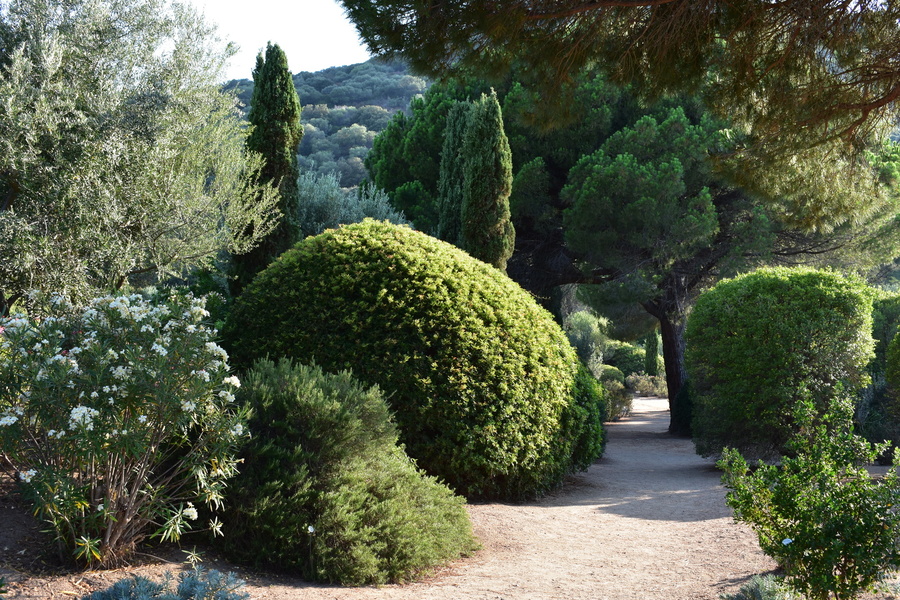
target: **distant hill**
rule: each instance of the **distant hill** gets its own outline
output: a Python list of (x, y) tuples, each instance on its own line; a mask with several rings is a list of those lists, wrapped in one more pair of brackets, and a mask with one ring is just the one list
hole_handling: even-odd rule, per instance
[[(344, 187), (353, 187), (368, 177), (362, 160), (371, 148), (374, 137), (387, 125), (395, 112), (406, 110), (412, 98), (426, 91), (430, 83), (426, 79), (411, 74), (402, 62), (372, 59), (364, 63), (330, 68), (315, 72), (299, 72), (292, 76), (302, 107), (301, 119), (304, 129), (304, 136), (299, 150), (301, 169), (324, 173), (335, 171)], [(240, 79), (228, 82), (224, 87), (235, 92), (245, 110), (249, 109), (253, 88), (252, 80)]]

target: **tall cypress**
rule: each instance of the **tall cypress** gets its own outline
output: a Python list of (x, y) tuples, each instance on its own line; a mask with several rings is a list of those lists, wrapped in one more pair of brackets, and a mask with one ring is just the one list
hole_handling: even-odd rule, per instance
[(440, 165), (438, 186), (439, 202), (439, 218), (436, 237), (461, 247), (461, 216), (463, 197), (463, 187), (465, 168), (465, 156), (463, 152), (463, 145), (471, 107), (471, 102), (458, 102), (449, 111), (447, 115)]
[(503, 126), (502, 115), (496, 94), (492, 89), (491, 96), (483, 95), (471, 108), (463, 144), (463, 153), (465, 165), (461, 227), (462, 246), (470, 255), (505, 271), (507, 262), (514, 250), (515, 233), (510, 214), (509, 201), (512, 182), (512, 161), (510, 148)]
[(300, 121), (301, 107), (284, 52), (278, 45), (269, 43), (265, 52), (258, 55), (253, 73), (254, 87), (248, 119), (253, 128), (247, 140), (247, 148), (264, 156), (265, 163), (260, 175), (260, 182), (276, 185), (279, 192), (279, 209), (282, 214), (278, 226), (256, 247), (246, 254), (234, 256), (234, 277), (232, 291), (236, 295), (251, 281), (254, 276), (293, 244), (299, 236), (296, 213), (298, 169), (297, 152), (303, 133)]

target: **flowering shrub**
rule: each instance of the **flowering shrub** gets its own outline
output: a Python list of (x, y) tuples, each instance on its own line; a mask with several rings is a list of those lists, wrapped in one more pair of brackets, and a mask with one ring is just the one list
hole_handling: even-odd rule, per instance
[[(0, 449), (16, 467), (25, 494), (34, 504), (37, 515), (52, 525), (61, 549), (68, 548), (80, 562), (114, 564), (149, 532), (165, 541), (178, 539), (198, 517), (194, 502), (220, 508), (224, 482), (236, 472), (235, 448), (245, 433), (246, 413), (235, 406), (232, 391), (240, 384), (236, 377), (228, 376), (227, 353), (212, 340), (216, 332), (201, 323), (207, 315), (203, 299), (177, 295), (155, 301), (140, 295), (95, 298), (86, 309), (76, 310), (59, 296), (51, 297), (42, 319), (18, 317), (0, 320)], [(208, 526), (218, 532), (219, 523), (215, 518)]]
[(881, 581), (886, 573), (900, 568), (900, 515), (896, 507), (900, 498), (900, 484), (895, 467), (882, 479), (874, 481), (860, 463), (872, 461), (885, 446), (872, 446), (852, 432), (852, 401), (845, 398), (834, 402), (832, 409), (818, 420), (812, 401), (802, 404), (794, 413), (801, 432), (787, 444), (792, 456), (785, 458), (780, 466), (761, 463), (752, 474), (742, 456), (735, 449), (726, 449), (718, 465), (725, 471), (723, 482), (729, 489), (726, 502), (734, 509), (735, 520), (747, 522), (756, 531), (761, 548), (784, 568), (787, 583), (810, 600), (851, 599)]

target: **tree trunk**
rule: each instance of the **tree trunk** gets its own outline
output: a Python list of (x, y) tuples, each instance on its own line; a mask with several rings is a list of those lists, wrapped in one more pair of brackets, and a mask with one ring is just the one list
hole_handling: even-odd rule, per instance
[(666, 377), (670, 415), (669, 432), (678, 435), (690, 435), (690, 418), (689, 407), (677, 402), (678, 396), (687, 380), (686, 370), (684, 364), (685, 342), (684, 338), (685, 320), (684, 315), (674, 315), (665, 309), (657, 302), (641, 303), (647, 312), (659, 320)]

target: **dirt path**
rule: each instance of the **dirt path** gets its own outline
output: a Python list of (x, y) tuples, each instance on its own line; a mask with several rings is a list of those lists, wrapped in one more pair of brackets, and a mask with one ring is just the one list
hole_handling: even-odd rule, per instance
[[(665, 399), (637, 399), (632, 417), (609, 426), (609, 440), (605, 457), (585, 473), (572, 477), (560, 492), (526, 505), (485, 504), (469, 506), (473, 524), (484, 548), (473, 557), (457, 562), (426, 581), (409, 585), (374, 588), (342, 588), (312, 585), (283, 578), (262, 577), (244, 572), (251, 598), (277, 600), (531, 600), (716, 600), (722, 592), (733, 592), (752, 575), (769, 571), (775, 564), (760, 551), (751, 530), (733, 522), (713, 463), (696, 456), (689, 440), (671, 438), (665, 433), (668, 421)], [(152, 574), (165, 570), (158, 566), (53, 578), (14, 578), (9, 599), (69, 598), (136, 572)], [(214, 568), (229, 570), (228, 565), (212, 564)]]

